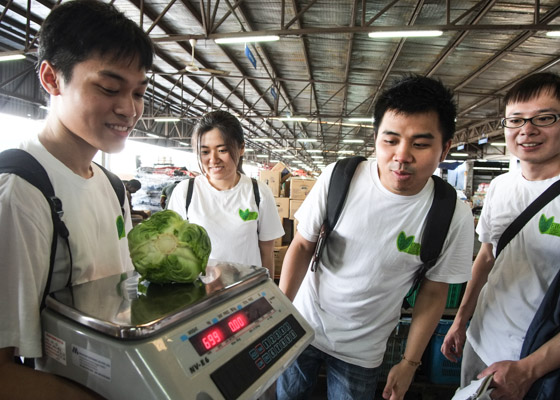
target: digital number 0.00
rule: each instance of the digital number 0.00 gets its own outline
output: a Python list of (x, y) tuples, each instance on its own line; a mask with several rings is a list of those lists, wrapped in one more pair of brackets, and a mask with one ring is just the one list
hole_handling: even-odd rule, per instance
[(234, 333), (247, 326), (248, 322), (248, 320), (245, 314), (240, 313), (236, 313), (229, 321), (228, 319), (228, 326), (232, 333)]

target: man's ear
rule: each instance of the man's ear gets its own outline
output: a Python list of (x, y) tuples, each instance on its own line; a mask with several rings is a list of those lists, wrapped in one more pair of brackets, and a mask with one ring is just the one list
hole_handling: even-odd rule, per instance
[(448, 140), (444, 145), (442, 153), (440, 158), (440, 162), (443, 162), (445, 159), (450, 149), (452, 142), (452, 140)]
[(60, 85), (62, 77), (61, 73), (48, 61), (42, 61), (39, 71), (39, 77), (41, 84), (46, 91), (51, 95), (55, 96), (60, 94)]

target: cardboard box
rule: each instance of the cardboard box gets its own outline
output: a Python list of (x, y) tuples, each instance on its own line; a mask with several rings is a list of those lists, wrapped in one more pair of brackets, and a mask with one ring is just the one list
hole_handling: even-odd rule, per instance
[(299, 208), (303, 202), (303, 200), (294, 200), (290, 199), (290, 203), (289, 216), (290, 219), (295, 219), (295, 213)]
[(303, 200), (308, 195), (316, 181), (311, 179), (293, 178), (292, 177), (290, 187), (290, 199), (296, 199)]
[(281, 186), (280, 177), (281, 173), (279, 171), (264, 170), (260, 171), (259, 180), (263, 182), (272, 190), (273, 196), (278, 197), (280, 196), (280, 190)]
[(281, 246), (279, 247), (275, 247), (274, 250), (275, 275), (275, 277), (279, 277), (281, 272), (282, 266), (282, 264), (284, 260), (288, 246)]
[(275, 166), (271, 168), (271, 171), (279, 172), (281, 173), (281, 177), (280, 182), (282, 183), (288, 180), (288, 179), (291, 175), (291, 174), (288, 168), (284, 163), (280, 162), (278, 162)]
[(290, 200), (289, 198), (275, 197), (276, 206), (279, 214), (280, 218), (289, 218), (290, 214)]

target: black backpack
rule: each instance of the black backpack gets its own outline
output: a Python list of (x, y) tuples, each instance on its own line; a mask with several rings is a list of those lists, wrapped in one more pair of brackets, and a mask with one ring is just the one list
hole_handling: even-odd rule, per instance
[[(9, 173), (14, 174), (24, 179), (42, 192), (50, 207), (53, 226), (53, 237), (51, 245), (49, 271), (46, 285), (41, 302), (41, 311), (45, 306), (46, 298), (50, 291), (50, 286), (53, 272), (57, 246), (58, 235), (65, 241), (68, 249), (70, 260), (70, 270), (67, 285), (70, 285), (72, 276), (72, 257), (69, 242), (69, 231), (61, 218), (63, 214), (62, 201), (54, 194), (54, 189), (46, 172), (42, 166), (32, 155), (25, 151), (20, 149), (9, 149), (0, 153), (0, 173)], [(121, 211), (124, 217), (125, 188), (121, 180), (114, 174), (97, 164), (107, 176), (119, 200), (121, 207)]]
[[(433, 202), (428, 213), (426, 225), (422, 237), (420, 249), (420, 257), (423, 263), (414, 280), (413, 286), (405, 298), (404, 307), (409, 309), (408, 297), (412, 295), (419, 286), (427, 271), (435, 265), (440, 254), (454, 213), (457, 199), (456, 190), (449, 184), (437, 176), (433, 175), (435, 190)], [(366, 158), (359, 156), (339, 160), (335, 165), (330, 179), (327, 200), (327, 215), (320, 229), (319, 237), (312, 257), (311, 270), (315, 271), (329, 236), (337, 222), (343, 207), (352, 178), (357, 167)]]

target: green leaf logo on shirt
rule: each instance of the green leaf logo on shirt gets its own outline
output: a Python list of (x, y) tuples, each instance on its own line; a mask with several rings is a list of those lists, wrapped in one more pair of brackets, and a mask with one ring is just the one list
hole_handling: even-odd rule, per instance
[(256, 220), (258, 219), (258, 212), (249, 211), (249, 209), (244, 210), (240, 209), (239, 210), (239, 215), (243, 221), (247, 221)]
[(548, 218), (548, 220), (544, 214), (542, 214), (539, 220), (539, 230), (542, 234), (546, 234), (560, 237), (560, 224), (558, 223), (554, 223), (554, 217)]
[(404, 231), (401, 231), (397, 238), (397, 247), (398, 251), (413, 255), (420, 255), (420, 244), (414, 242), (414, 236), (407, 236)]
[(118, 236), (119, 240), (125, 237), (125, 224), (122, 215), (119, 215), (116, 220), (116, 224)]

